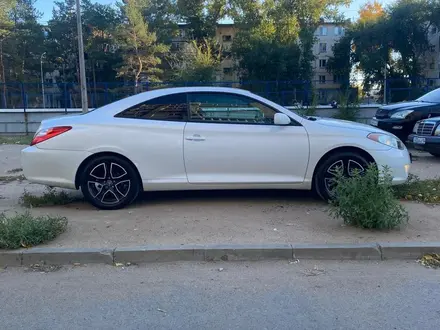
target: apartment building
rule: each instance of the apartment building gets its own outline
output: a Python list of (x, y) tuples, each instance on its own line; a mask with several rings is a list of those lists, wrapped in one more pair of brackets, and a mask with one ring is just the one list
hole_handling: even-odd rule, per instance
[(344, 34), (344, 28), (334, 23), (322, 23), (315, 32), (315, 36), (317, 40), (313, 48), (313, 53), (316, 58), (314, 64), (314, 73), (313, 80), (316, 87), (321, 88), (339, 88), (341, 77), (330, 74), (327, 70), (327, 63), (329, 58), (333, 56), (332, 48)]
[[(216, 81), (237, 81), (239, 78), (237, 74), (236, 70), (234, 70), (234, 63), (232, 58), (231, 49), (233, 40), (236, 34), (236, 29), (234, 24), (230, 24), (218, 23), (216, 30), (216, 38), (218, 43), (220, 44), (225, 56), (220, 65), (220, 67), (216, 77)], [(187, 24), (181, 23), (179, 26), (179, 36), (173, 39), (172, 43), (174, 47), (180, 48), (185, 47), (187, 42), (190, 37), (187, 33)]]
[[(328, 73), (326, 68), (328, 59), (332, 56), (332, 47), (344, 33), (344, 28), (334, 23), (323, 23), (318, 28), (315, 33), (317, 40), (313, 48), (313, 53), (317, 57), (313, 65), (314, 71), (313, 81), (315, 86), (319, 89), (338, 89), (340, 86), (340, 77), (334, 76)], [(235, 81), (239, 79), (237, 73), (234, 69), (234, 63), (230, 52), (229, 51), (237, 31), (236, 27), (232, 24), (218, 24), (216, 31), (216, 38), (222, 47), (226, 52), (226, 57), (222, 62), (217, 78), (218, 81)], [(180, 31), (179, 38), (175, 39), (174, 43), (184, 43), (187, 37), (186, 31), (187, 24), (179, 24)]]
[(429, 32), (429, 36), (428, 37), (431, 45), (429, 50), (425, 53), (423, 62), (422, 67), (422, 73), (423, 77), (427, 78), (427, 83), (431, 86), (436, 87), (440, 87), (440, 31), (437, 27), (432, 27)]
[(233, 24), (218, 24), (216, 31), (216, 38), (219, 43), (224, 51), (225, 57), (221, 63), (220, 67), (220, 71), (217, 75), (217, 81), (237, 81), (239, 78), (237, 74), (236, 70), (234, 70), (234, 62), (232, 58), (231, 51), (232, 42), (236, 34), (236, 29)]

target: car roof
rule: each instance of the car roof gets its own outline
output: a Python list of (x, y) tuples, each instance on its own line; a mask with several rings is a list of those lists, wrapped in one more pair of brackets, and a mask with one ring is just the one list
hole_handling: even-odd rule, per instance
[[(123, 109), (125, 109), (145, 101), (162, 96), (176, 94), (180, 93), (195, 92), (212, 92), (231, 93), (246, 96), (257, 96), (250, 92), (249, 91), (237, 88), (219, 87), (193, 86), (189, 87), (184, 87), (162, 88), (144, 92), (134, 95), (125, 98), (100, 107), (94, 110), (99, 110), (99, 114), (106, 114), (113, 115), (119, 112)], [(93, 113), (96, 111), (92, 111), (89, 113)]]

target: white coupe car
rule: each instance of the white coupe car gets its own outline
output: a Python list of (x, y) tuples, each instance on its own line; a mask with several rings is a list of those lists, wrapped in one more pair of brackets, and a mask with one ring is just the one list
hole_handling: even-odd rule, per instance
[(339, 166), (348, 176), (356, 169), (363, 171), (370, 162), (379, 165), (391, 168), (394, 184), (404, 183), (407, 179), (410, 166), (410, 155), (403, 143), (393, 135), (369, 125), (331, 119), (302, 117), (275, 103), (244, 90), (229, 88), (203, 87), (190, 87), (155, 90), (135, 95), (101, 107), (82, 115), (66, 116), (43, 121), (30, 146), (22, 150), (22, 164), (25, 176), (29, 181), (46, 185), (81, 190), (87, 200), (96, 207), (103, 209), (115, 209), (124, 207), (133, 202), (142, 191), (178, 190), (237, 189), (289, 189), (314, 190), (324, 199), (331, 197), (332, 180)]

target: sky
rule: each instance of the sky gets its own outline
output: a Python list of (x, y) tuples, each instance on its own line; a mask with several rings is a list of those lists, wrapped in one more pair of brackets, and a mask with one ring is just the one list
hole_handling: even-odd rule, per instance
[[(43, 13), (43, 16), (41, 20), (42, 23), (46, 23), (50, 19), (52, 15), (52, 11), (54, 0), (36, 0), (36, 6), (39, 11)], [(368, 0), (354, 0), (349, 8), (344, 7), (340, 10), (345, 13), (346, 18), (357, 18), (357, 13), (361, 5), (362, 5)], [(116, 0), (97, 0), (95, 1), (104, 4), (112, 4), (116, 3)], [(379, 0), (384, 6), (393, 2), (393, 0)]]

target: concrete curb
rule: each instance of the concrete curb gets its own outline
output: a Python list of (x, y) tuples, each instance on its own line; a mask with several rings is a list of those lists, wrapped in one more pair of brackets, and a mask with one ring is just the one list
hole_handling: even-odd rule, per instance
[(160, 246), (146, 246), (123, 248), (108, 248), (104, 249), (94, 248), (36, 248), (14, 251), (0, 251), (0, 267), (9, 266), (28, 266), (34, 264), (64, 265), (77, 263), (84, 264), (92, 263), (111, 264), (119, 263), (123, 264), (130, 263), (134, 264), (156, 262), (195, 261), (241, 261), (306, 259), (319, 260), (378, 260), (401, 259), (417, 259), (427, 253), (440, 253), (440, 242), (430, 243), (376, 243), (354, 244), (264, 244), (252, 245), (230, 244), (194, 245)]

